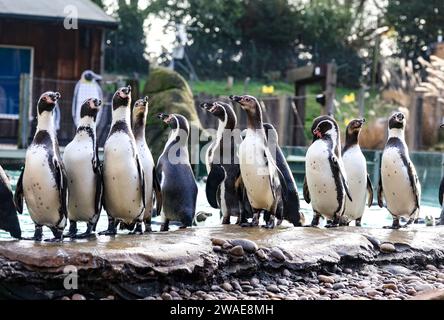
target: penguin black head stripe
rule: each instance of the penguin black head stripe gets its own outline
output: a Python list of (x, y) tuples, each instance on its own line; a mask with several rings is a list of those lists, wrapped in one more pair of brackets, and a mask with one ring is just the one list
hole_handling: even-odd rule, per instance
[(46, 111), (48, 112), (52, 112), (56, 105), (57, 101), (61, 98), (61, 94), (58, 92), (56, 92), (49, 91), (42, 94), (39, 99), (38, 102), (37, 106), (39, 114), (41, 114)]
[(389, 122), (389, 129), (403, 129), (405, 126), (406, 122), (405, 115), (401, 112), (396, 112), (390, 117)]
[(248, 119), (249, 119), (248, 123), (249, 127), (253, 127), (255, 129), (263, 129), (262, 118), (262, 111), (260, 105), (258, 101), (255, 97), (247, 95), (240, 96), (230, 95), (230, 100), (234, 101), (240, 104), (240, 105), (247, 113)]
[(178, 128), (182, 130), (184, 130), (187, 135), (189, 134), (189, 127), (188, 122), (184, 116), (177, 114), (171, 114), (169, 115), (165, 113), (158, 113), (158, 118), (162, 120), (162, 121), (170, 126), (170, 128), (174, 130)]
[(209, 112), (215, 116), (221, 121), (226, 123), (225, 128), (228, 129), (234, 129), (236, 125), (237, 119), (236, 115), (232, 107), (228, 104), (223, 102), (217, 101), (218, 102), (208, 103), (203, 103), (199, 106)]
[(90, 98), (83, 102), (81, 109), (81, 115), (80, 113), (81, 118), (88, 116), (94, 118), (92, 119), (96, 120), (97, 115), (102, 104), (102, 102), (100, 99)]
[(362, 127), (366, 120), (364, 118), (362, 119), (355, 119), (353, 120), (347, 125), (345, 139), (346, 137), (345, 146), (343, 152), (344, 152), (349, 148), (354, 145), (358, 144), (359, 135)]
[(123, 87), (117, 90), (113, 97), (112, 103), (113, 105), (113, 110), (115, 110), (120, 107), (129, 107), (131, 103), (131, 87), (129, 84), (127, 87)]
[(321, 139), (327, 135), (331, 135), (331, 130), (335, 128), (333, 122), (332, 122), (329, 120), (323, 120), (325, 121), (321, 121), (313, 131), (313, 135), (317, 137), (319, 139)]

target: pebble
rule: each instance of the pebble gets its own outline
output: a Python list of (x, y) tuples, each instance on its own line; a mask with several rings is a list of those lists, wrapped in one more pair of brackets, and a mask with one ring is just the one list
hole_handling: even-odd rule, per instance
[(438, 271), (438, 268), (433, 265), (429, 265), (431, 264), (427, 265), (426, 264), (426, 269), (433, 271)]
[(337, 283), (333, 285), (333, 289), (336, 290), (345, 289), (346, 287), (344, 283)]
[(245, 252), (250, 253), (255, 253), (258, 249), (258, 247), (256, 243), (250, 240), (244, 239), (235, 239), (228, 241), (234, 246), (241, 246)]
[(416, 285), (414, 286), (416, 287), (414, 287), (417, 292), (433, 290), (436, 288), (433, 285), (425, 283), (421, 283)]
[(213, 251), (216, 252), (222, 252), (222, 247), (220, 246), (213, 246)]
[(260, 280), (256, 278), (252, 278), (250, 281), (250, 284), (254, 286), (256, 286), (260, 284)]
[(164, 292), (163, 294), (162, 292), (161, 298), (164, 300), (173, 300), (172, 296), (168, 293)]
[(222, 288), (220, 286), (216, 285), (212, 285), (211, 287), (211, 291), (222, 291)]
[(64, 296), (60, 299), (63, 300), (72, 300), (68, 297), (66, 296)]
[(396, 284), (392, 283), (387, 283), (383, 285), (383, 289), (389, 289), (393, 291), (398, 291), (398, 288)]
[(278, 284), (288, 286), (290, 284), (289, 281), (288, 281), (285, 279), (278, 279), (277, 282)]
[(233, 248), (229, 250), (229, 252), (231, 255), (239, 257), (244, 255), (244, 248), (243, 250), (242, 246), (237, 246), (233, 247)]
[(227, 250), (233, 247), (230, 243), (226, 242), (222, 245), (222, 248)]
[[(282, 271), (282, 275), (285, 277), (291, 277), (292, 273), (287, 269), (285, 269)], [(443, 275), (444, 277), (444, 274)]]
[(352, 274), (353, 272), (353, 270), (349, 268), (346, 268), (342, 271), (347, 274)]
[(273, 248), (270, 253), (270, 254), (276, 261), (281, 262), (285, 261), (286, 258), (282, 251), (278, 248)]
[(236, 281), (232, 281), (231, 284), (235, 291), (236, 290), (240, 292), (244, 291), (243, 290), (239, 283)]
[(221, 286), (221, 288), (227, 291), (233, 291), (233, 287), (230, 283), (226, 282), (224, 282)]
[(247, 295), (250, 296), (259, 296), (260, 294), (260, 292), (256, 291), (251, 291), (247, 292)]
[(242, 285), (242, 290), (246, 292), (251, 291), (254, 289), (253, 286), (247, 285)]
[(80, 294), (74, 294), (71, 298), (71, 300), (86, 300), (85, 296), (84, 296)]
[(395, 246), (391, 243), (384, 243), (380, 245), (380, 251), (384, 253), (391, 253), (396, 251), (396, 250)]
[(278, 287), (279, 286), (274, 285), (270, 285), (266, 287), (267, 290), (274, 293), (277, 293), (281, 291)]
[(226, 242), (227, 244), (227, 241), (222, 239), (216, 238), (212, 238), (211, 241), (214, 246), (218, 246), (222, 247)]
[(366, 294), (370, 297), (374, 297), (380, 294), (380, 292), (376, 290), (372, 289), (371, 289), (367, 291), (366, 290)]
[(332, 277), (324, 275), (319, 275), (318, 278), (319, 281), (324, 283), (328, 283), (332, 284), (335, 283), (335, 279)]

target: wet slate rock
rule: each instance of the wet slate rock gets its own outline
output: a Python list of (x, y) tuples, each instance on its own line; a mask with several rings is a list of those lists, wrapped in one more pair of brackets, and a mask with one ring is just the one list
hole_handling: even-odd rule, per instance
[(391, 243), (385, 242), (387, 243), (382, 243), (380, 246), (380, 251), (384, 253), (392, 253), (396, 251), (396, 250), (395, 246)]
[(238, 245), (236, 246), (235, 246), (229, 250), (229, 253), (234, 256), (236, 257), (240, 257), (244, 256), (245, 253), (243, 247), (239, 245)]
[(250, 240), (246, 239), (236, 239), (232, 240), (228, 240), (230, 241), (228, 242), (234, 246), (241, 246), (245, 252), (250, 253), (255, 253), (258, 249), (258, 247), (256, 243)]

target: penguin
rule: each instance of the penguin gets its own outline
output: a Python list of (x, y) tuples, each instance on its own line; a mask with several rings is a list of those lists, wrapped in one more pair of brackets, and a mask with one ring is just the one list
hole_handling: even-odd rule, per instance
[[(72, 115), (73, 121), (76, 127), (78, 127), (81, 119), (81, 110), (83, 106), (84, 101), (89, 98), (95, 98), (101, 100), (103, 99), (103, 92), (98, 82), (98, 81), (102, 80), (102, 77), (91, 70), (85, 70), (81, 75), (80, 79), (77, 83), (75, 87), (73, 95), (72, 108)], [(96, 125), (100, 122), (102, 112), (102, 109), (100, 109), (96, 117)]]
[(405, 115), (401, 112), (396, 112), (389, 118), (388, 129), (388, 139), (384, 148), (381, 161), (379, 186), (378, 189), (378, 205), (382, 208), (384, 204), (382, 199), (385, 198), (387, 208), (393, 218), (392, 225), (384, 228), (398, 229), (401, 228), (399, 217), (405, 217), (409, 219), (407, 223), (401, 227), (406, 227), (414, 222), (419, 214), (420, 208), (421, 188), (415, 168), (409, 157), (408, 148), (405, 141), (405, 132), (406, 120)]
[(42, 94), (39, 99), (37, 105), (37, 129), (31, 144), (26, 151), (25, 164), (17, 183), (16, 190), (14, 198), (18, 213), (23, 213), (23, 200), (25, 201), (31, 217), (35, 225), (35, 232), (33, 237), (26, 240), (42, 241), (42, 236), (43, 226), (49, 227), (55, 237), (45, 241), (58, 242), (63, 240), (63, 231), (67, 222), (67, 179), (65, 170), (60, 153), (54, 126), (54, 109), (61, 96), (60, 93), (48, 91)]
[(168, 231), (170, 221), (178, 221), (182, 224), (181, 228), (191, 227), (196, 209), (197, 194), (198, 192), (197, 184), (189, 161), (188, 140), (190, 128), (187, 119), (181, 115), (177, 114), (172, 114), (160, 113), (157, 117), (172, 128), (163, 151), (158, 160), (156, 171), (157, 178), (160, 183), (160, 187), (162, 200), (161, 223), (160, 231)]
[[(153, 214), (153, 203), (156, 198), (156, 212), (160, 212), (160, 207), (162, 202), (160, 196), (160, 187), (155, 174), (155, 166), (152, 154), (147, 144), (145, 134), (146, 121), (148, 110), (149, 99), (147, 96), (143, 99), (137, 100), (134, 105), (132, 115), (132, 129), (135, 137), (138, 154), (144, 171), (145, 187), (145, 193), (146, 205), (143, 219), (145, 226), (145, 232), (151, 232), (151, 221)], [(140, 233), (142, 232), (141, 225), (138, 223), (136, 232)]]
[(283, 206), (283, 216), (278, 222), (278, 226), (284, 218), (295, 226), (302, 226), (304, 221), (304, 217), (302, 213), (300, 213), (300, 205), (299, 196), (296, 183), (290, 168), (280, 147), (278, 141), (278, 134), (274, 126), (268, 122), (263, 124), (268, 142), (268, 146), (274, 151), (271, 153), (276, 155), (275, 159), (277, 167), (281, 172), (285, 180), (287, 188), (286, 189), (287, 192), (284, 198), (285, 200)]
[(131, 129), (131, 86), (119, 88), (114, 95), (112, 101), (112, 124), (104, 148), (103, 172), (104, 190), (104, 200), (103, 205), (108, 214), (109, 220), (108, 230), (98, 233), (102, 235), (116, 235), (119, 223), (121, 229), (127, 229), (133, 232), (134, 228), (143, 221), (146, 204), (145, 195), (145, 184), (143, 167), (139, 158), (138, 151), (133, 133)]
[(365, 119), (355, 119), (348, 124), (346, 130), (346, 137), (345, 146), (342, 152), (342, 156), (344, 167), (351, 196), (353, 200), (352, 202), (346, 197), (345, 210), (340, 225), (347, 225), (354, 220), (356, 226), (361, 226), (361, 220), (367, 203), (368, 207), (371, 207), (373, 200), (373, 189), (371, 181), (367, 171), (367, 165), (366, 160), (361, 150), (359, 143), (359, 135), (362, 127), (365, 122)]
[[(101, 106), (102, 101), (95, 98), (89, 98), (83, 102), (81, 109), (79, 125), (74, 138), (65, 148), (63, 155), (63, 160), (67, 174), (68, 184), (68, 217), (70, 224), (69, 231), (65, 236), (72, 238), (87, 238), (93, 235), (101, 212), (102, 206), (103, 187), (102, 170), (98, 155), (98, 151), (96, 129), (96, 118)], [(87, 222), (87, 229), (85, 233), (77, 235), (77, 222)]]
[(256, 227), (259, 223), (259, 217), (261, 211), (270, 213), (266, 220), (264, 227), (269, 228), (274, 228), (275, 224), (275, 217), (281, 218), (283, 214), (283, 199), (285, 182), (271, 154), (267, 144), (267, 139), (263, 125), (261, 108), (256, 98), (248, 95), (242, 96), (230, 96), (231, 100), (237, 102), (247, 114), (247, 132), (245, 138), (239, 146), (239, 158), (241, 175), (242, 181), (245, 187), (247, 196), (253, 210), (253, 219), (251, 225)]
[(313, 141), (306, 153), (305, 176), (303, 192), (305, 201), (312, 204), (314, 214), (311, 226), (318, 226), (321, 215), (332, 221), (327, 227), (334, 227), (338, 225), (344, 212), (346, 195), (352, 202), (352, 198), (349, 190), (341, 156), (340, 145), (340, 135), (337, 123), (331, 116), (320, 116), (314, 120), (311, 130), (313, 134)]
[(6, 173), (0, 165), (0, 229), (4, 230), (10, 233), (11, 236), (17, 239), (21, 239), (21, 230), (16, 210), (13, 199), (13, 195), (11, 187), (9, 178)]
[(206, 193), (208, 201), (213, 208), (220, 208), (223, 217), (222, 224), (230, 224), (230, 216), (237, 216), (238, 220), (236, 224), (247, 222), (240, 213), (241, 207), (239, 192), (236, 186), (236, 182), (240, 174), (239, 160), (237, 154), (238, 146), (241, 139), (239, 130), (235, 130), (237, 122), (237, 118), (232, 107), (228, 104), (223, 102), (215, 102), (211, 103), (204, 103), (200, 105), (203, 109), (218, 118), (218, 127), (216, 137), (208, 149), (207, 154), (207, 163), (208, 177), (206, 187)]

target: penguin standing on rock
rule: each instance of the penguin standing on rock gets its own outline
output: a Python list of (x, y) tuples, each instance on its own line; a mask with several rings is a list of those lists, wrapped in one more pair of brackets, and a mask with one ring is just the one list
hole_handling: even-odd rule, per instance
[(162, 206), (161, 219), (162, 223), (160, 231), (168, 231), (170, 221), (178, 221), (182, 223), (181, 228), (191, 227), (195, 213), (198, 189), (189, 160), (188, 145), (188, 140), (190, 127), (186, 118), (178, 114), (170, 114), (160, 113), (157, 117), (170, 126), (171, 131), (163, 151), (158, 160), (156, 170), (157, 178), (160, 183), (162, 202)]
[(346, 129), (346, 139), (345, 146), (342, 152), (342, 156), (344, 164), (345, 171), (347, 175), (348, 183), (353, 201), (346, 198), (345, 210), (340, 225), (348, 225), (351, 221), (355, 220), (356, 226), (361, 226), (361, 221), (365, 208), (366, 202), (368, 203), (368, 207), (371, 207), (373, 200), (373, 188), (370, 178), (367, 173), (367, 163), (359, 145), (359, 135), (362, 127), (365, 122), (365, 119), (355, 119), (350, 122)]
[(392, 115), (389, 120), (389, 136), (382, 155), (380, 177), (378, 192), (378, 203), (381, 208), (383, 207), (383, 196), (386, 201), (386, 206), (393, 218), (393, 225), (385, 228), (399, 229), (401, 226), (399, 221), (400, 217), (405, 217), (410, 220), (402, 227), (406, 227), (414, 222), (419, 214), (420, 208), (421, 188), (415, 168), (409, 157), (408, 148), (405, 141), (405, 131), (406, 120), (403, 113), (397, 112)]
[(220, 208), (223, 217), (222, 224), (230, 224), (230, 216), (238, 216), (238, 224), (245, 221), (241, 221), (240, 209), (241, 205), (238, 191), (236, 187), (236, 182), (240, 174), (240, 168), (237, 154), (238, 144), (241, 140), (240, 133), (234, 130), (236, 126), (237, 119), (233, 109), (229, 104), (221, 102), (200, 104), (202, 108), (219, 119), (219, 123), (215, 140), (208, 149), (207, 154), (207, 163), (208, 177), (206, 187), (206, 193), (208, 201), (213, 208)]
[(4, 230), (9, 232), (12, 237), (19, 239), (21, 238), (21, 230), (15, 206), (13, 200), (13, 194), (11, 188), (9, 179), (7, 175), (0, 165), (0, 229)]
[(345, 204), (345, 198), (348, 197), (350, 201), (353, 201), (348, 188), (346, 175), (343, 166), (340, 149), (340, 138), (338, 125), (332, 117), (328, 116), (320, 116), (314, 120), (312, 127), (313, 141), (306, 154), (306, 162), (305, 166), (306, 174), (304, 184), (304, 198), (307, 203), (311, 203), (313, 208), (314, 214), (311, 226), (318, 226), (320, 217), (323, 216), (332, 221), (327, 227), (334, 227), (338, 225), (344, 212)]
[(120, 88), (114, 95), (112, 101), (112, 121), (111, 128), (104, 146), (103, 176), (104, 182), (104, 207), (108, 214), (109, 218), (109, 223), (108, 230), (99, 233), (105, 235), (116, 235), (119, 222), (122, 229), (127, 229), (132, 232), (137, 224), (142, 223), (146, 205), (145, 196), (145, 189), (144, 172), (139, 157), (135, 139), (131, 127), (131, 86)]
[[(438, 225), (444, 225), (444, 208), (443, 204), (444, 200), (444, 177), (442, 177), (442, 179), (440, 183), (439, 190), (438, 199), (441, 206), (441, 212), (439, 220), (437, 224)], [(444, 124), (441, 124), (440, 128), (444, 128)]]
[(31, 144), (27, 149), (24, 168), (18, 180), (14, 199), (18, 212), (23, 213), (23, 200), (25, 200), (32, 220), (35, 224), (35, 232), (33, 237), (27, 240), (42, 241), (43, 226), (49, 227), (55, 238), (46, 241), (62, 241), (63, 237), (63, 231), (66, 225), (67, 219), (67, 180), (65, 170), (60, 155), (59, 148), (54, 126), (54, 109), (61, 96), (59, 92), (53, 92), (49, 91), (42, 94), (39, 99), (37, 106), (37, 127), (35, 135)]
[[(144, 171), (145, 187), (145, 193), (146, 205), (143, 219), (145, 226), (145, 232), (151, 232), (151, 221), (153, 213), (153, 208), (154, 196), (156, 193), (156, 203), (157, 207), (155, 211), (160, 212), (161, 203), (160, 191), (160, 187), (155, 174), (155, 166), (152, 154), (147, 144), (145, 134), (146, 121), (148, 110), (149, 98), (145, 97), (144, 99), (140, 99), (135, 102), (132, 115), (132, 127), (140, 160)], [(136, 232), (142, 233), (141, 224), (136, 225)]]
[(246, 136), (240, 145), (239, 150), (239, 158), (242, 181), (245, 187), (248, 199), (253, 210), (253, 215), (252, 226), (257, 226), (259, 222), (260, 211), (264, 211), (271, 215), (266, 220), (265, 228), (274, 228), (275, 224), (275, 217), (281, 218), (283, 214), (283, 195), (285, 195), (285, 181), (282, 176), (268, 147), (266, 135), (263, 125), (261, 108), (257, 99), (251, 96), (245, 95), (243, 96), (230, 96), (231, 100), (237, 102), (247, 114), (248, 126)]
[[(99, 160), (96, 131), (96, 123), (97, 115), (101, 107), (102, 101), (95, 98), (90, 98), (83, 102), (81, 107), (79, 124), (74, 139), (66, 146), (63, 156), (63, 161), (66, 169), (68, 182), (68, 218), (70, 222), (69, 232), (66, 236), (73, 238), (87, 238), (91, 236), (97, 225), (102, 207), (103, 184), (102, 175), (102, 168)], [(77, 222), (87, 222), (87, 229), (85, 233), (77, 235)]]
[(286, 219), (295, 226), (301, 226), (304, 222), (304, 217), (302, 213), (300, 213), (300, 205), (299, 196), (296, 183), (290, 168), (278, 143), (278, 133), (272, 124), (264, 123), (264, 127), (268, 142), (269, 147), (272, 148), (276, 155), (275, 159), (277, 166), (282, 173), (286, 183), (287, 191), (284, 198), (283, 209), (283, 217), (278, 220), (278, 225), (281, 223), (282, 219)]

